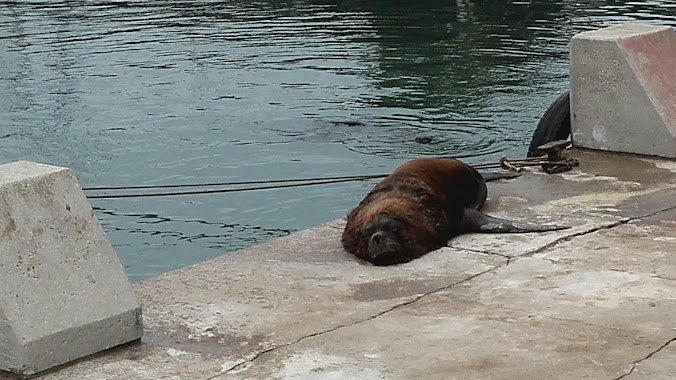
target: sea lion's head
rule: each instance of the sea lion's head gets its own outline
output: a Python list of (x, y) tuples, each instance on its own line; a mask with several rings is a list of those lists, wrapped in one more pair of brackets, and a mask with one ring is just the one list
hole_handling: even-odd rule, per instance
[(361, 232), (363, 238), (367, 242), (366, 251), (369, 261), (376, 265), (390, 265), (402, 262), (402, 259), (409, 256), (408, 252), (412, 248), (407, 246), (404, 238), (406, 226), (402, 222), (387, 214), (379, 214), (369, 223), (364, 226)]
[(444, 244), (447, 240), (445, 234), (441, 229), (447, 224), (444, 213), (441, 207), (436, 207), (422, 194), (396, 189), (384, 191), (366, 199), (348, 214), (346, 226), (342, 236), (342, 243), (345, 249), (359, 258), (378, 266), (385, 266), (408, 262)]

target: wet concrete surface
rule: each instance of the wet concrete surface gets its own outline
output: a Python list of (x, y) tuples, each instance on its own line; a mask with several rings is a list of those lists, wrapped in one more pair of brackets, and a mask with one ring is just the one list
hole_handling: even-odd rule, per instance
[(377, 268), (357, 261), (343, 251), (339, 241), (344, 221), (336, 221), (138, 283), (134, 289), (144, 308), (145, 335), (141, 343), (106, 352), (40, 377), (46, 379), (118, 380), (320, 379), (672, 379), (676, 366), (676, 162), (642, 157), (575, 151), (581, 167), (561, 175), (547, 175), (534, 168), (516, 180), (489, 183), (489, 199), (485, 211), (493, 215), (570, 225), (572, 229), (538, 234), (472, 234), (455, 237), (448, 246), (404, 265)]

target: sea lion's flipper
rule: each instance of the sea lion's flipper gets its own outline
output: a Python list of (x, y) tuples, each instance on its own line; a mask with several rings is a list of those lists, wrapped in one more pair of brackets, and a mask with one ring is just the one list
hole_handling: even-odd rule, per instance
[(541, 225), (524, 222), (516, 222), (487, 215), (475, 209), (465, 208), (462, 223), (462, 232), (502, 233), (516, 233), (537, 232), (554, 231), (571, 228), (567, 226), (547, 225)]
[(493, 181), (501, 179), (510, 179), (515, 178), (521, 176), (521, 174), (516, 172), (510, 171), (490, 172), (486, 172), (480, 171), (482, 172), (479, 172), (484, 181), (488, 182), (489, 181)]

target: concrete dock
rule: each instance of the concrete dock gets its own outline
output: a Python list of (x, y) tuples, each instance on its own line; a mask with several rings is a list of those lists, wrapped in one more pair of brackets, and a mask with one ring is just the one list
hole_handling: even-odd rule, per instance
[(135, 292), (143, 307), (145, 332), (141, 342), (108, 351), (47, 373), (40, 379), (117, 380), (332, 379), (652, 379), (676, 379), (676, 161), (575, 150), (567, 154), (580, 159), (580, 167), (564, 174), (546, 175), (536, 167), (517, 179), (490, 183), (486, 212), (496, 216), (568, 224), (572, 229), (538, 234), (473, 234), (456, 237), (446, 247), (406, 264), (390, 267), (375, 267), (358, 262), (342, 250), (339, 240), (344, 222), (336, 221), (135, 284)]

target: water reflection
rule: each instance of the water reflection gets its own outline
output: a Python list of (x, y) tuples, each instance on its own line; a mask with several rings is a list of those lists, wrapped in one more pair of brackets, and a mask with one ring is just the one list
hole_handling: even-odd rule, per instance
[[(25, 159), (72, 167), (84, 186), (177, 183), (374, 173), (389, 170), (404, 159), (427, 155), (454, 155), (475, 162), (524, 155), (532, 130), (543, 111), (567, 85), (568, 39), (576, 32), (625, 21), (656, 22), (675, 26), (673, 1), (626, 2), (614, 1), (419, 1), (188, 1), (0, 1), (0, 162)], [(138, 279), (316, 224), (344, 215), (373, 183), (356, 183), (278, 191), (163, 199), (96, 201), (98, 215), (132, 278)], [(428, 145), (415, 142), (419, 136), (432, 138)]]

